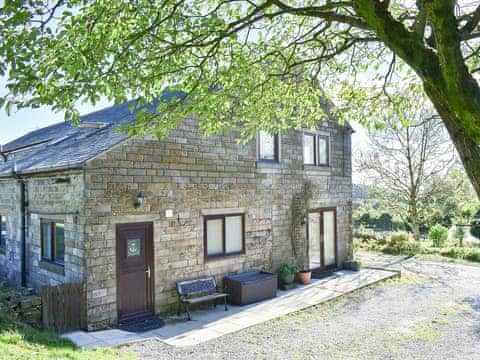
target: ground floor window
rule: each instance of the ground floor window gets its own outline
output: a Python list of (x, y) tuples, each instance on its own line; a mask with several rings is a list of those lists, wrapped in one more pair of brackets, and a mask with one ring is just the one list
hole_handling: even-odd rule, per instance
[(211, 258), (228, 256), (245, 253), (245, 238), (244, 234), (245, 230), (244, 221), (244, 214), (230, 214), (226, 215), (209, 215), (204, 217), (204, 254), (206, 258)]
[(64, 264), (65, 250), (64, 223), (60, 221), (55, 220), (51, 220), (41, 219), (41, 237), (42, 255), (42, 259), (48, 261), (56, 263), (62, 265)]
[(6, 216), (2, 215), (0, 215), (0, 248), (4, 248), (3, 249), (6, 247), (7, 231), (7, 220)]

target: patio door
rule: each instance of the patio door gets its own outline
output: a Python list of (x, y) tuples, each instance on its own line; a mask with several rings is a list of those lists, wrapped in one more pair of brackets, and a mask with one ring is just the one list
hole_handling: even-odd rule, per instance
[(325, 209), (318, 209), (310, 211), (308, 215), (308, 247), (309, 265), (310, 269), (326, 269), (336, 267), (337, 257), (336, 253), (337, 249), (336, 240), (336, 212), (335, 208), (327, 208)]

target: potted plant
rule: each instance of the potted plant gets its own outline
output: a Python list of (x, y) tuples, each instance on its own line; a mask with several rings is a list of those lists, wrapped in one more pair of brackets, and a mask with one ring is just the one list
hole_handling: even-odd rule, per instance
[(311, 281), (311, 276), (312, 272), (309, 270), (302, 270), (298, 272), (297, 276), (300, 283), (305, 285), (310, 283)]
[(298, 271), (298, 268), (294, 265), (284, 264), (279, 268), (278, 273), (279, 277), (284, 285), (289, 285), (293, 283), (295, 275)]
[(360, 260), (347, 260), (343, 262), (343, 268), (349, 270), (356, 271), (360, 271), (362, 264)]

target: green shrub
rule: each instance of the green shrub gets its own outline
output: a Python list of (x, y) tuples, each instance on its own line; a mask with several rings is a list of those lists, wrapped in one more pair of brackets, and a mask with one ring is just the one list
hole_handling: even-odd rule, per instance
[(404, 232), (399, 232), (391, 234), (390, 239), (390, 241), (389, 241), (392, 246), (401, 246), (406, 243), (410, 240), (408, 233)]
[(480, 207), (472, 216), (470, 233), (473, 236), (480, 238)]
[(429, 237), (431, 241), (432, 241), (434, 246), (439, 247), (443, 246), (447, 238), (448, 234), (448, 229), (440, 224), (437, 224), (432, 227), (431, 228), (429, 232)]
[(419, 244), (415, 241), (411, 239), (408, 233), (402, 232), (398, 232), (391, 235), (389, 240), (383, 248), (382, 251), (386, 253), (393, 254), (414, 254), (419, 252)]
[(471, 235), (476, 237), (479, 238), (480, 238), (480, 219), (476, 218), (477, 219), (472, 220), (471, 224), (471, 228), (470, 231)]
[(467, 250), (464, 256), (464, 259), (470, 261), (476, 262), (480, 262), (480, 250), (478, 249), (470, 249), (468, 250)]
[(393, 219), (392, 215), (391, 215), (387, 213), (383, 213), (377, 218), (376, 219), (375, 224), (377, 229), (390, 230), (391, 230), (393, 226), (392, 219)]
[(442, 248), (431, 247), (427, 247), (422, 249), (422, 253), (432, 255), (439, 255), (455, 259), (461, 259), (470, 261), (475, 262), (480, 262), (480, 249), (471, 247), (461, 247), (450, 245)]
[(460, 259), (464, 258), (464, 254), (465, 256), (463, 249), (458, 247), (445, 247), (447, 248), (442, 248), (439, 250), (439, 254), (443, 256), (449, 257), (451, 258)]
[(373, 220), (369, 212), (365, 212), (360, 215), (358, 214), (354, 214), (356, 215), (354, 221), (356, 227), (357, 225), (357, 227), (361, 225), (366, 226), (372, 226), (374, 223), (374, 218)]
[(289, 275), (293, 275), (297, 273), (299, 271), (296, 265), (283, 264), (279, 269), (278, 272), (279, 276), (283, 278)]

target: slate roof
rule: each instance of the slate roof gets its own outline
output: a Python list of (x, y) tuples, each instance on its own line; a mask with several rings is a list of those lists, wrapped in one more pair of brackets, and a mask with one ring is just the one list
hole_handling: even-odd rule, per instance
[[(7, 156), (7, 162), (3, 163), (0, 156), (0, 177), (10, 176), (15, 165), (17, 174), (27, 174), (54, 170), (79, 168), (88, 160), (128, 138), (126, 134), (116, 131), (120, 125), (133, 124), (138, 111), (144, 108), (150, 111), (154, 112), (159, 101), (168, 100), (174, 97), (183, 98), (185, 93), (165, 91), (160, 99), (149, 105), (138, 105), (136, 99), (120, 105), (110, 107), (82, 116), (80, 121), (85, 124), (90, 123), (104, 123), (104, 128), (75, 126), (71, 121), (62, 122), (33, 131), (4, 145), (3, 151)], [(323, 103), (325, 110), (329, 112), (333, 104)], [(135, 111), (131, 111), (131, 105), (135, 106)], [(345, 125), (350, 128), (349, 124)]]
[[(22, 174), (62, 169), (79, 168), (86, 161), (128, 138), (126, 134), (117, 131), (118, 127), (125, 124), (134, 123), (137, 112), (144, 107), (150, 111), (155, 111), (155, 104), (138, 106), (136, 99), (123, 104), (106, 108), (80, 117), (83, 123), (103, 123), (104, 127), (77, 127), (70, 121), (55, 124), (29, 133), (6, 144), (3, 149), (7, 156), (7, 162), (1, 163), (2, 159), (0, 156), (0, 177), (9, 176), (15, 164), (17, 173)], [(182, 96), (181, 93), (168, 92), (163, 95), (161, 99), (167, 99), (173, 96)], [(135, 111), (131, 112), (131, 105), (136, 106)]]

